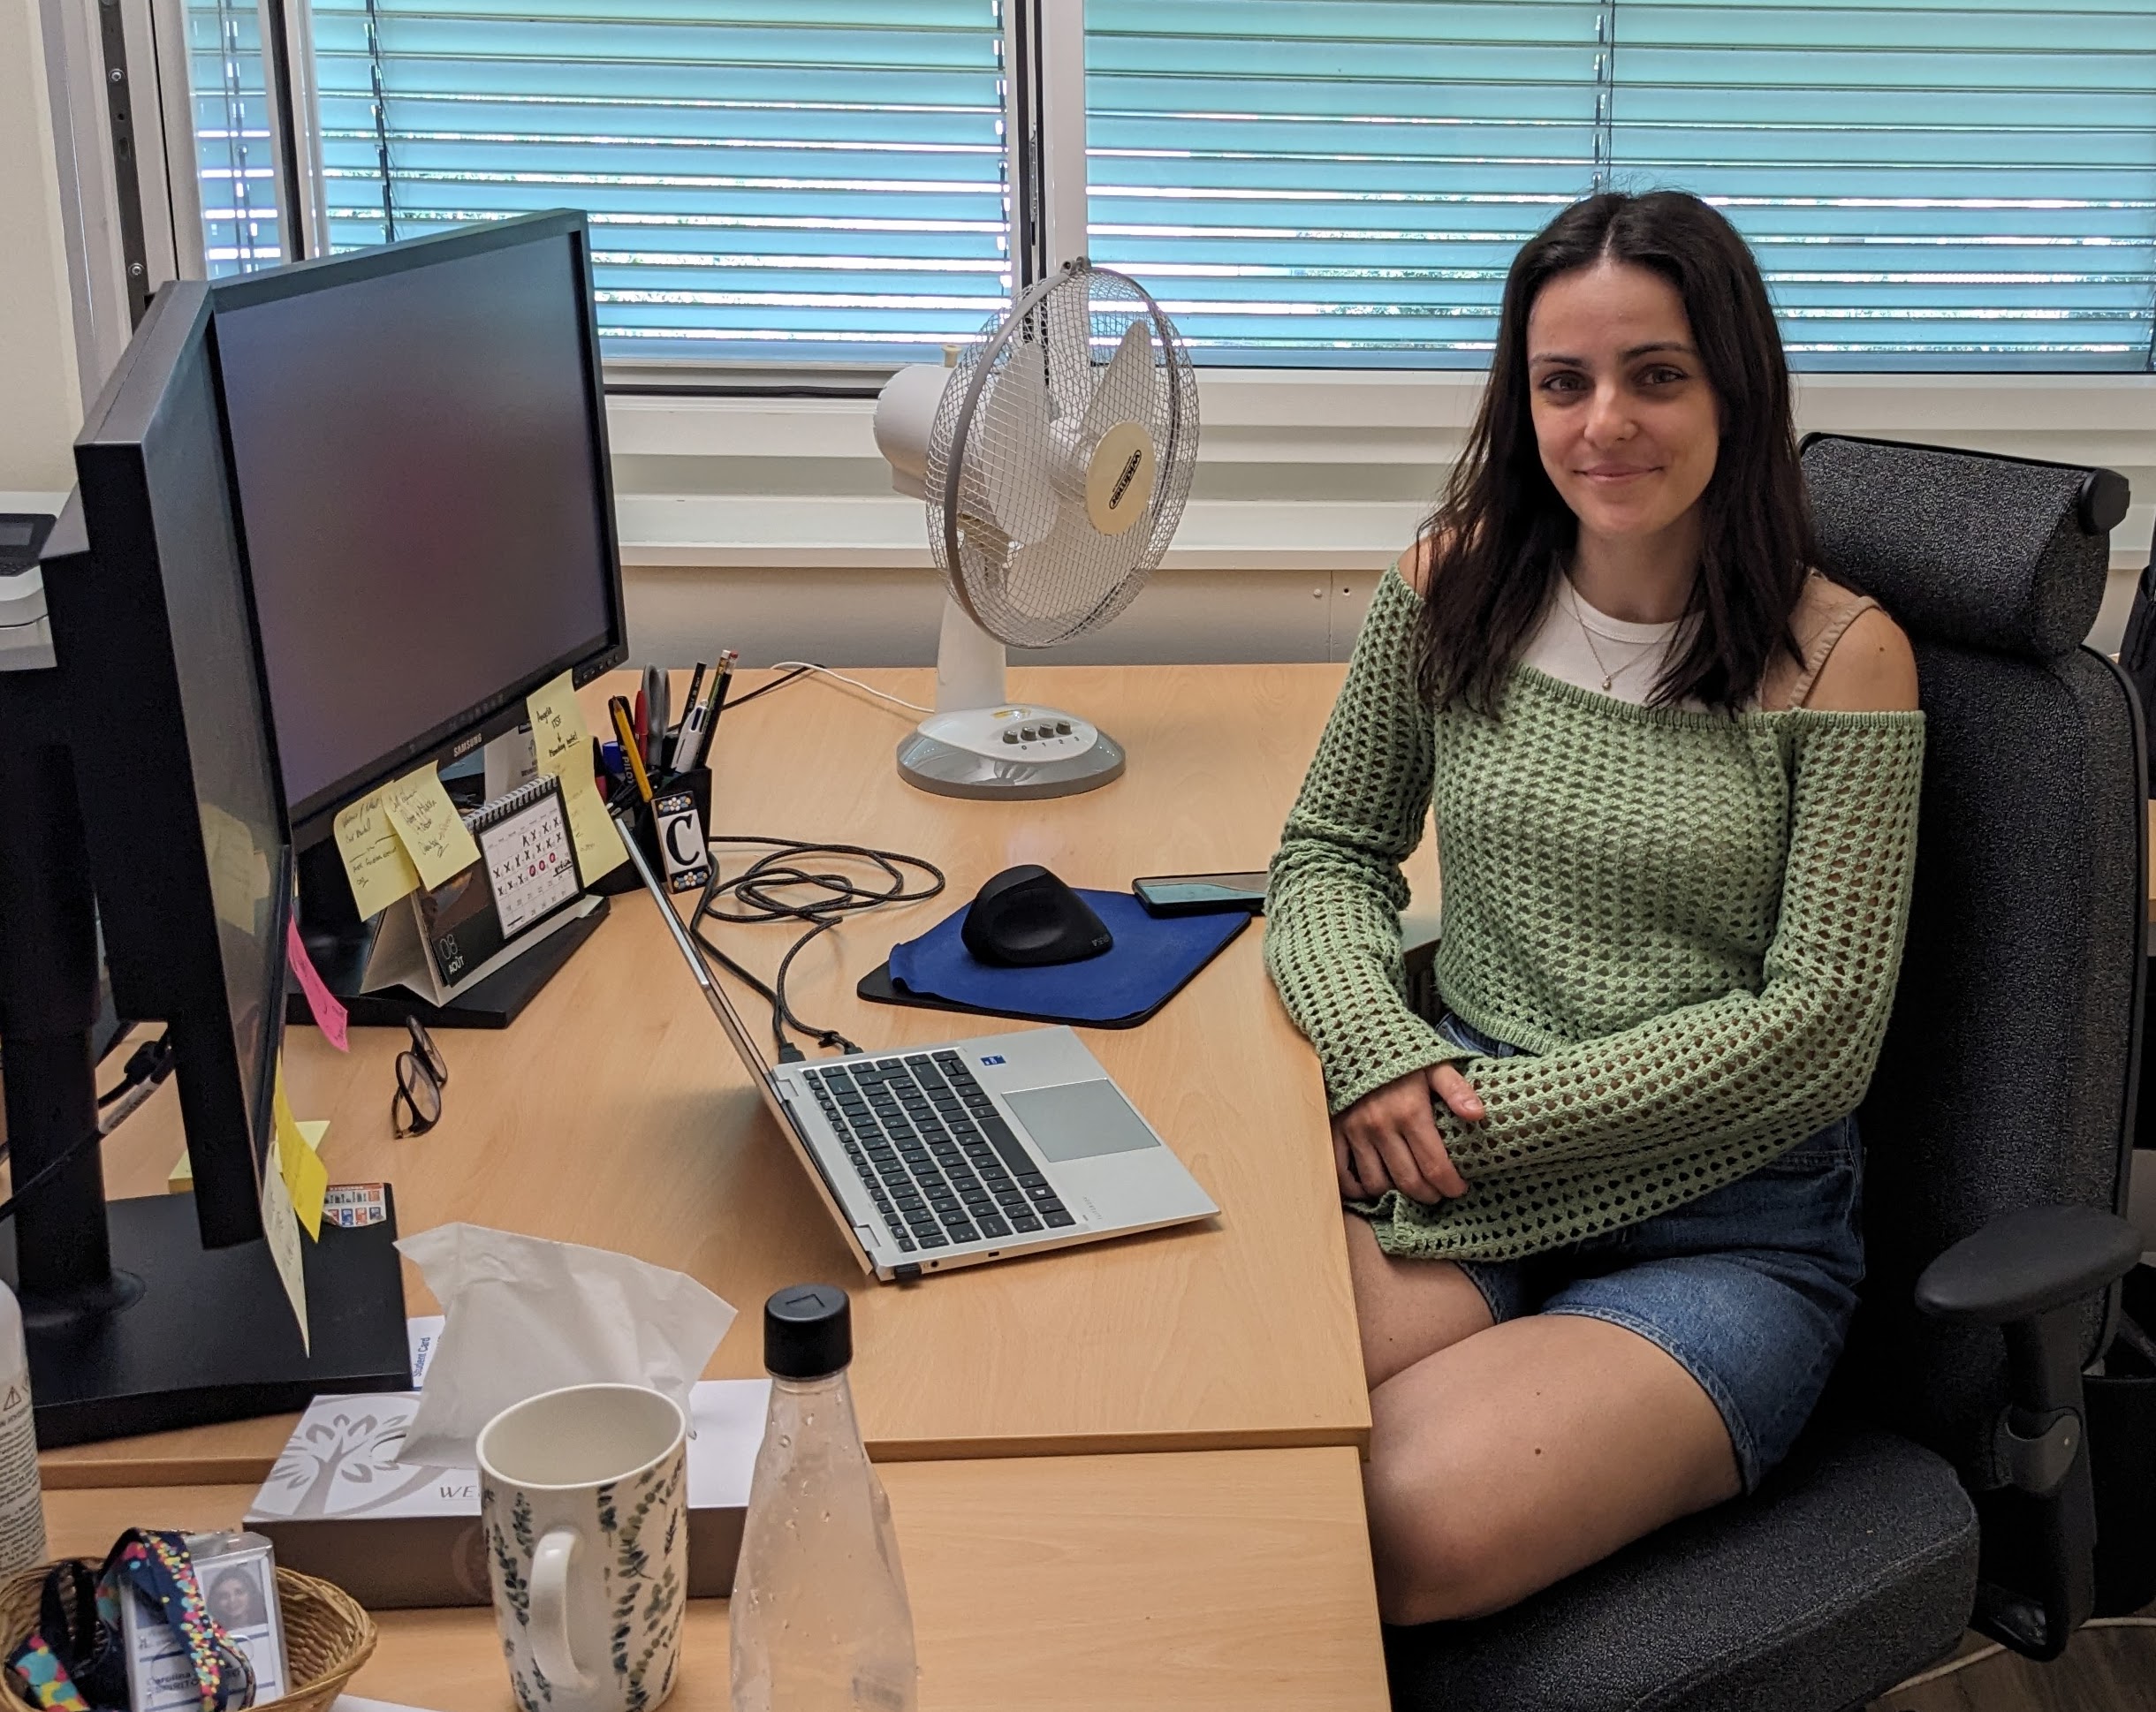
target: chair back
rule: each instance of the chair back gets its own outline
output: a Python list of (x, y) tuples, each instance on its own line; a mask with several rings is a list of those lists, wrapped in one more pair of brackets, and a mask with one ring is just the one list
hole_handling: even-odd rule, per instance
[[(1912, 1287), (1929, 1261), (2000, 1212), (2038, 1203), (2122, 1208), (2138, 1064), (2145, 928), (2146, 768), (2135, 693), (2116, 665), (2081, 644), (2102, 601), (2111, 530), (2125, 510), (2125, 483), (2113, 473), (1842, 436), (1812, 436), (1801, 453), (1827, 574), (1879, 600), (1911, 636), (1927, 727), (1916, 875), (1903, 966), (1884, 1049), (1858, 1119), (1864, 1144), (1867, 1281), (1844, 1373), (1849, 1401), (1950, 1458), (1972, 1490), (1996, 1488), (1993, 1432), (2005, 1398), (2005, 1345), (1996, 1329), (1945, 1325), (1917, 1313)], [(2116, 1296), (2085, 1316), (2084, 1360), (2102, 1349)]]

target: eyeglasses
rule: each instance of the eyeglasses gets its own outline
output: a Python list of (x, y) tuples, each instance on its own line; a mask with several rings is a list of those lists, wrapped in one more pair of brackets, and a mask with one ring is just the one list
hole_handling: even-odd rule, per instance
[(445, 1060), (429, 1034), (415, 1018), (406, 1017), (412, 1046), (399, 1054), (394, 1064), (398, 1086), (391, 1104), (393, 1133), (399, 1138), (426, 1133), (440, 1120), (444, 1091), (450, 1079)]

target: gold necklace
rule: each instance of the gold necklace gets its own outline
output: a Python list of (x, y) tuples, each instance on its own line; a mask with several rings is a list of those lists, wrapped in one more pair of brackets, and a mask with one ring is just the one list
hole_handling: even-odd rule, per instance
[(1574, 615), (1597, 666), (1604, 674), (1601, 685), (1602, 691), (1606, 693), (1611, 691), (1616, 676), (1639, 663), (1651, 649), (1658, 646), (1661, 639), (1655, 639), (1639, 646), (1639, 650), (1631, 660), (1624, 663), (1613, 671), (1607, 666), (1596, 646), (1592, 629), (1584, 617), (1575, 611)]

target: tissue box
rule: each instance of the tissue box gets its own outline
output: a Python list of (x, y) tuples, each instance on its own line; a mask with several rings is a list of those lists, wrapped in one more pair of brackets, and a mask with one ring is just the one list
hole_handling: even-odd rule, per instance
[[(251, 1503), (244, 1525), (274, 1542), (278, 1565), (332, 1581), (369, 1609), (488, 1604), (490, 1592), (481, 1527), (477, 1470), (411, 1466), (394, 1460), (418, 1400), (416, 1392), (317, 1397), (307, 1407), (277, 1462)], [(702, 1381), (693, 1387), (687, 1461), (689, 1595), (722, 1598), (731, 1593), (753, 1471), (768, 1406), (770, 1381)]]

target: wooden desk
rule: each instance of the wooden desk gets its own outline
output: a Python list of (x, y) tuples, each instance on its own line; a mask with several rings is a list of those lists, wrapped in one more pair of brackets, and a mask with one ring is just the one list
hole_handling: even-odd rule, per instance
[[(1348, 1448), (914, 1463), (885, 1469), (915, 1616), (924, 1712), (1134, 1708), (1378, 1712), (1387, 1701), (1355, 1453)], [(475, 1609), (380, 1613), (378, 1651), (351, 1686), (355, 1693), (452, 1712), (512, 1712), (490, 1611)], [(55, 1553), (96, 1557), (125, 1526), (231, 1526), (243, 1511), (251, 1486), (50, 1492), (47, 1518)], [(684, 1672), (669, 1712), (723, 1712), (728, 1704), (727, 1602), (693, 1601), (686, 1626)]]
[[(709, 1368), (714, 1377), (758, 1372), (757, 1307), (771, 1289), (811, 1277), (854, 1291), (863, 1434), (880, 1459), (1365, 1443), (1369, 1419), (1317, 1071), (1265, 978), (1253, 928), (1143, 1029), (1085, 1032), (1085, 1039), (1224, 1210), (1217, 1223), (884, 1287), (863, 1279), (641, 895), (632, 895), (509, 1032), (444, 1034), (452, 1077), (442, 1125), (426, 1137), (393, 1141), (386, 1113), (399, 1033), (359, 1030), (348, 1057), (299, 1027), (287, 1036), (287, 1081), (299, 1114), (332, 1120), (323, 1153), (334, 1181), (393, 1180), (406, 1231), (458, 1218), (620, 1249), (695, 1274), (744, 1311)], [(802, 956), (790, 991), (799, 1011), (880, 1048), (1021, 1026), (862, 1003), (851, 989), (895, 940), (920, 934), (1004, 866), (1038, 860), (1076, 883), (1120, 887), (1142, 873), (1256, 868), (1268, 860), (1341, 677), (1340, 666), (1036, 670), (1013, 673), (1013, 691), (1086, 712), (1128, 746), (1127, 775), (1100, 792), (1057, 801), (996, 806), (928, 797), (898, 780), (892, 753), (914, 718), (830, 682), (801, 680), (726, 715), (717, 746), (721, 829), (879, 845), (927, 856), (949, 874), (945, 897), (851, 921)], [(48, 1485), (259, 1481), (287, 1436), (288, 1417), (48, 1453)], [(113, 1193), (157, 1193), (182, 1144), (169, 1087), (106, 1144)], [(792, 928), (722, 929), (744, 961), (770, 972)], [(915, 701), (933, 694), (929, 672), (863, 674)], [(1434, 898), (1434, 863), (1423, 852), (1417, 902)], [(408, 1271), (411, 1311), (434, 1306)]]

